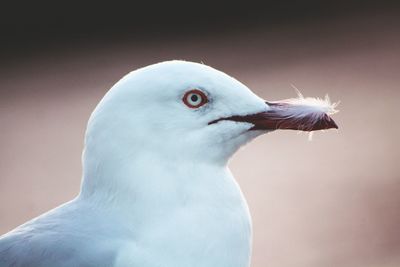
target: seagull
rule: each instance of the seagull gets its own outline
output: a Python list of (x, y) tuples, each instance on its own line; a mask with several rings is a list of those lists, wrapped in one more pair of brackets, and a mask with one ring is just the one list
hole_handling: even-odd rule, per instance
[(80, 192), (76, 198), (31, 220), (0, 237), (0, 267), (190, 267), (248, 267), (250, 263), (252, 242), (252, 230), (250, 213), (243, 194), (227, 166), (230, 157), (243, 145), (262, 134), (280, 129), (290, 129), (310, 132), (338, 127), (331, 117), (335, 110), (335, 104), (331, 104), (329, 99), (305, 98), (301, 95), (296, 98), (276, 102), (266, 101), (256, 95), (242, 83), (228, 75), (204, 64), (174, 60), (155, 64), (132, 71), (115, 84), (106, 94), (92, 113), (88, 122), (82, 158), (83, 172)]

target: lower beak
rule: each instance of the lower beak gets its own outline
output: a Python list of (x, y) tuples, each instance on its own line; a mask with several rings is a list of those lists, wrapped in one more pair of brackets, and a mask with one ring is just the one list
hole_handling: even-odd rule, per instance
[(209, 123), (212, 124), (222, 120), (229, 120), (239, 122), (246, 122), (255, 125), (249, 130), (268, 130), (287, 129), (305, 131), (312, 131), (329, 129), (334, 128), (338, 129), (338, 126), (330, 116), (331, 114), (335, 113), (335, 104), (330, 104), (328, 100), (313, 99), (311, 98), (307, 99), (301, 98), (299, 99), (292, 99), (275, 102), (266, 102), (267, 108), (265, 111), (254, 114), (241, 116), (237, 115), (216, 120)]

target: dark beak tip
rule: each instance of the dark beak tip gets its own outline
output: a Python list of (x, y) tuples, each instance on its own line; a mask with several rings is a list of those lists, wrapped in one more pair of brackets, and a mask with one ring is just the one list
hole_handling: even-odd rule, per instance
[(335, 129), (339, 129), (338, 125), (336, 123), (332, 118), (328, 116), (329, 120), (328, 129), (334, 128)]
[(337, 129), (339, 128), (335, 121), (327, 114), (324, 114), (322, 117), (315, 122), (313, 123), (309, 123), (308, 119), (307, 121), (306, 119), (304, 123), (305, 127), (302, 127), (301, 130), (306, 131), (310, 131), (308, 132), (322, 130)]

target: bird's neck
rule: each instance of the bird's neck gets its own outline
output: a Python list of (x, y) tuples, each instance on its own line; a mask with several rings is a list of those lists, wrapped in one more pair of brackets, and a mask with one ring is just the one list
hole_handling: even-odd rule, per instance
[(225, 165), (201, 163), (186, 159), (177, 160), (170, 158), (158, 158), (153, 154), (140, 152), (140, 156), (120, 157), (109, 155), (101, 157), (84, 157), (84, 171), (80, 197), (89, 201), (102, 202), (101, 206), (124, 209), (134, 213), (137, 208), (144, 209), (158, 207), (161, 211), (163, 206), (184, 205), (195, 199), (209, 199), (206, 201), (212, 201), (220, 196), (223, 191), (229, 194), (237, 194), (239, 190), (229, 170)]

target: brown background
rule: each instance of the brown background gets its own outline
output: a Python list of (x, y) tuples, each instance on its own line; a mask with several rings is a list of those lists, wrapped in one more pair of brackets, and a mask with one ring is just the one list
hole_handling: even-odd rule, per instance
[(0, 69), (0, 234), (72, 198), (78, 193), (81, 174), (80, 160), (85, 126), (91, 111), (107, 90), (123, 75), (136, 68), (168, 59), (182, 59), (200, 61), (229, 73), (247, 85), (260, 96), (271, 101), (296, 96), (291, 84), (295, 85), (307, 96), (323, 96), (328, 93), (333, 101), (341, 100), (340, 112), (334, 117), (341, 129), (315, 133), (312, 142), (308, 141), (307, 135), (283, 131), (260, 137), (235, 155), (230, 166), (240, 184), (249, 203), (254, 223), (254, 249), (252, 266), (302, 266), (307, 267), (344, 266), (389, 267), (400, 266), (400, 148), (398, 139), (400, 134), (399, 89), (400, 52), (399, 17), (389, 8), (384, 12), (343, 13), (326, 19), (304, 19), (285, 22), (266, 22), (243, 27), (218, 24), (219, 30), (209, 32), (203, 28), (198, 34), (148, 35), (96, 39), (80, 38), (63, 42), (39, 42), (26, 48), (20, 43), (16, 50), (9, 41)]

